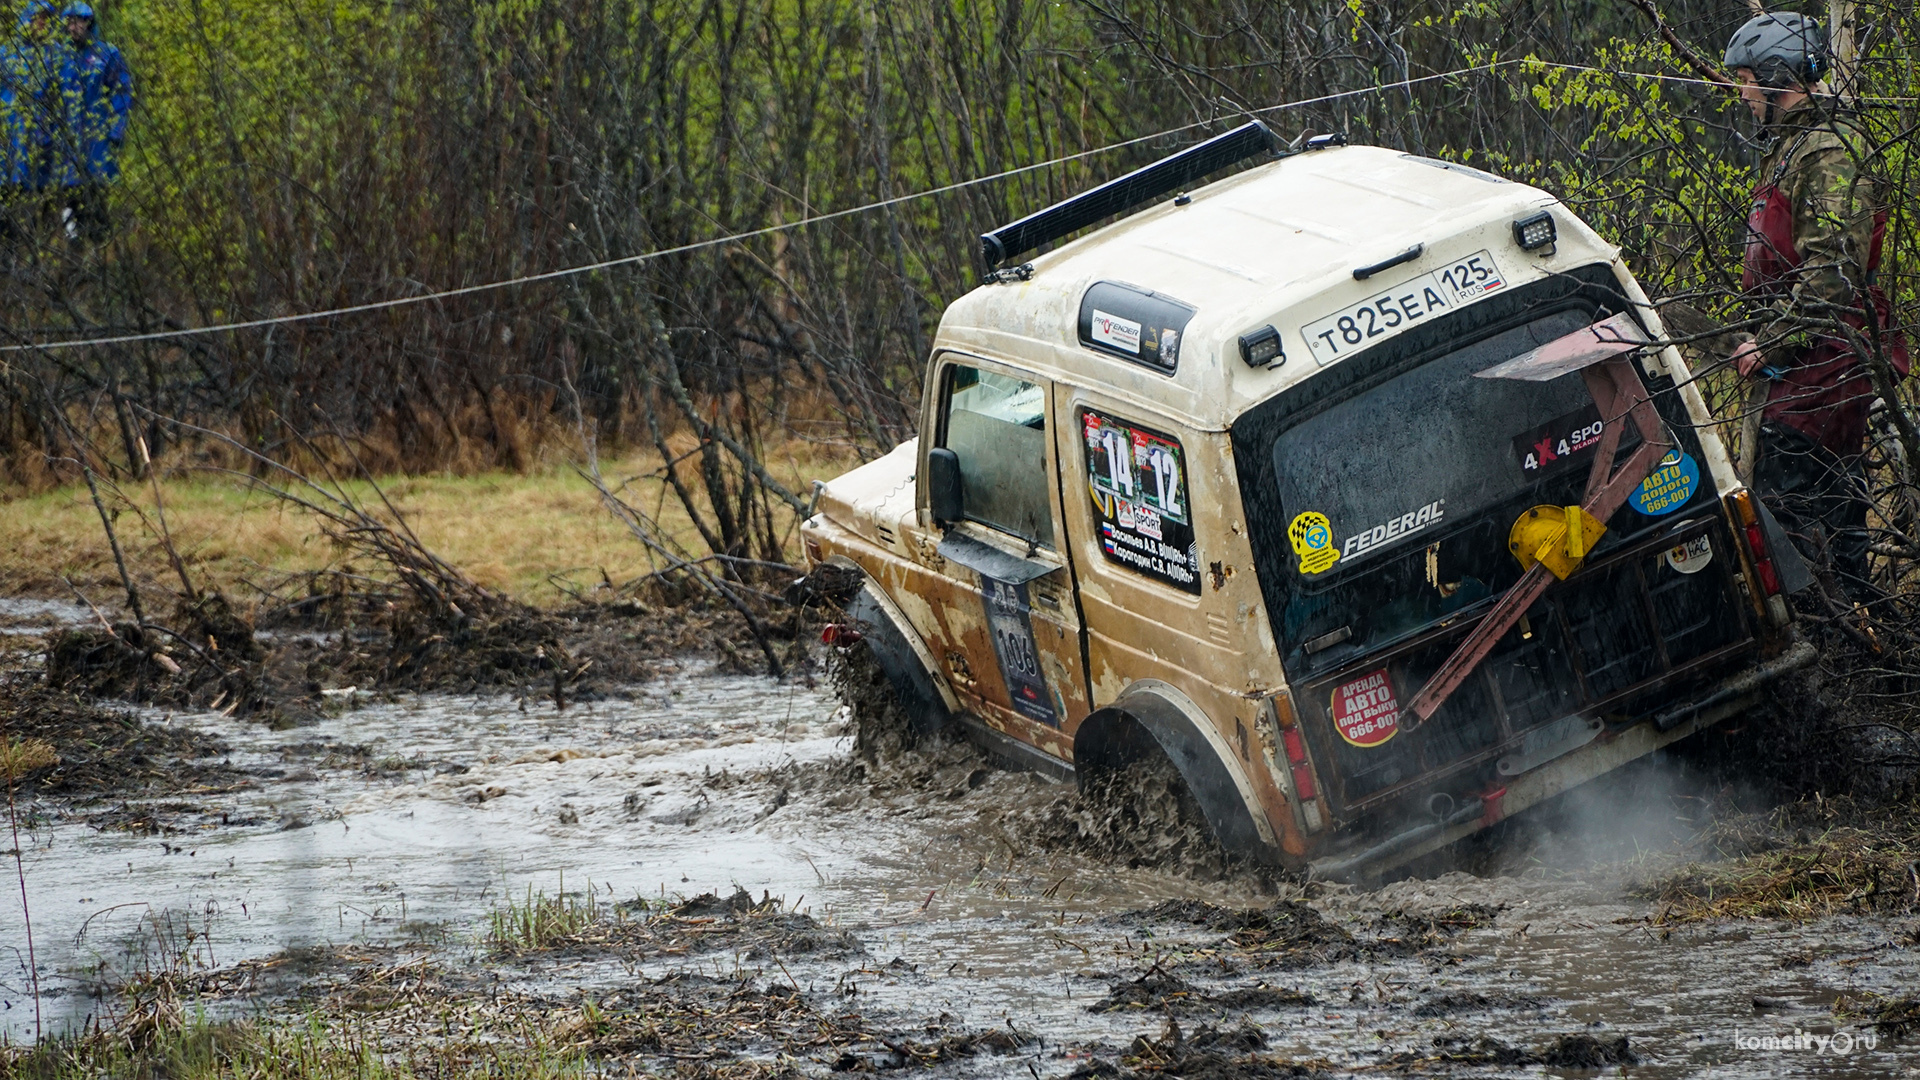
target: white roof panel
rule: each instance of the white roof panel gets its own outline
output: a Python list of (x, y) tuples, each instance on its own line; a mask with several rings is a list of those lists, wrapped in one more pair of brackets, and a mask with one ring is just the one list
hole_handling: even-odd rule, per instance
[[(1304, 329), (1365, 300), (1379, 299), (1484, 250), (1507, 289), (1582, 265), (1614, 261), (1618, 254), (1546, 192), (1473, 170), (1374, 147), (1341, 147), (1302, 154), (1263, 165), (1193, 191), (1186, 206), (1167, 199), (1034, 259), (1031, 281), (981, 286), (951, 304), (934, 346), (989, 356), (1146, 403), (1195, 427), (1221, 429), (1246, 408), (1360, 350), (1333, 351), (1339, 340), (1322, 340), (1319, 357), (1308, 345)], [(1081, 297), (1098, 281), (1121, 282), (1176, 298), (1198, 309), (1183, 335), (1178, 371), (1172, 376), (1079, 345), (1076, 324)], [(1239, 358), (1238, 337), (1270, 323), (1280, 332), (1287, 360), (1269, 370), (1249, 369)], [(1511, 222), (1552, 208), (1560, 239), (1551, 255), (1524, 252), (1513, 241)], [(1360, 282), (1352, 272), (1405, 252), (1423, 244), (1422, 256)]]

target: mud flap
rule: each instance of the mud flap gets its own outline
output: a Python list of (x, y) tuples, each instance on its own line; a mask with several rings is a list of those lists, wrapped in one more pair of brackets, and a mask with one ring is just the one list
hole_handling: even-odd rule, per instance
[(1784, 594), (1796, 594), (1811, 586), (1815, 580), (1807, 563), (1768, 507), (1764, 498), (1755, 498), (1754, 503), (1758, 508), (1761, 527)]
[(867, 582), (846, 608), (849, 619), (861, 627), (871, 654), (893, 687), (914, 734), (927, 734), (944, 728), (953, 718), (940, 689), (908, 637), (913, 632), (899, 623), (872, 583)]

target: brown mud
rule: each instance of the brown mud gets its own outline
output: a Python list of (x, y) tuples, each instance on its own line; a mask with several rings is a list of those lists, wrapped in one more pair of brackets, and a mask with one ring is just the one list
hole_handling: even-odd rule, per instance
[(18, 771), (7, 769), (18, 799), (52, 798), (97, 800), (110, 797), (162, 794), (178, 797), (227, 793), (252, 780), (247, 772), (210, 760), (226, 751), (225, 744), (191, 727), (150, 723), (128, 711), (94, 703), (65, 690), (46, 687), (35, 676), (0, 671), (0, 732), (17, 744), (40, 743), (49, 749)]
[[(1750, 1076), (1766, 1062), (1679, 1041), (1695, 1011), (1713, 1017), (1710, 1039), (1777, 1022), (1884, 1035), (1880, 1058), (1854, 1058), (1836, 1077), (1918, 1062), (1902, 1045), (1920, 1013), (1908, 991), (1920, 937), (1910, 879), (1912, 804), (1885, 793), (1768, 801), (1785, 786), (1734, 783), (1748, 773), (1715, 757), (1753, 732), (1710, 732), (1701, 750), (1616, 774), (1600, 791), (1513, 821), (1493, 846), (1463, 855), (1481, 877), (1431, 867), (1375, 891), (1302, 884), (1225, 861), (1163, 776), (1102, 800), (1002, 766), (964, 741), (913, 737), (859, 652), (834, 674), (850, 700), (851, 740), (829, 706), (792, 706), (800, 680), (754, 689), (758, 730), (724, 723), (751, 699), (721, 699), (692, 723), (694, 682), (554, 696), (512, 680), (493, 685), (521, 701), (412, 694), (397, 675), (326, 683), (297, 731), (229, 717), (220, 737), (147, 745), (151, 760), (232, 770), (244, 793), (173, 798), (150, 772), (35, 802), (81, 809), (45, 841), (41, 875), (95, 857), (119, 874), (235, 874), (223, 905), (280, 888), (276, 874), (355, 875), (325, 897), (327, 928), (365, 908), (364, 939), (250, 952), (264, 939), (213, 929), (223, 958), (83, 984), (122, 1011), (105, 1033), (131, 1054), (198, 1031), (229, 1063), (262, 1060), (293, 1027), (318, 1020), (417, 1072), (459, 1074), (515, 1038), (559, 1072), (686, 1076), (818, 1076), (902, 1069), (941, 1077), (1503, 1075), (1632, 1066), (1652, 1077), (1685, 1076), (1718, 1063)], [(644, 858), (604, 900), (510, 901), (479, 940), (458, 929), (474, 909), (440, 906), (395, 850), (416, 833), (478, 848), (470, 862), (567, 844), (596, 875)], [(1609, 847), (1610, 815), (1635, 804), (1672, 819), (1674, 843), (1645, 854)], [(282, 630), (260, 639), (267, 657), (379, 651), (388, 638)], [(91, 904), (121, 900), (81, 873), (58, 896), (101, 936)], [(640, 731), (616, 703), (654, 693), (665, 708)], [(201, 729), (144, 714), (149, 738)], [(140, 860), (112, 837), (157, 831)], [(22, 675), (37, 712), (58, 695)], [(1764, 892), (1774, 908), (1716, 904)], [(789, 722), (809, 731), (788, 752)]]

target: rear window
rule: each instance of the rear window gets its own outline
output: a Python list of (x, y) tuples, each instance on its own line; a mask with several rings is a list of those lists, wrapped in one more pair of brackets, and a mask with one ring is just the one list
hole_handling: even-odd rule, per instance
[(1579, 372), (1544, 383), (1474, 378), (1474, 373), (1585, 326), (1593, 316), (1583, 310), (1562, 310), (1446, 354), (1343, 401), (1284, 430), (1271, 445), (1273, 472), (1296, 570), (1311, 589), (1453, 522), (1460, 522), (1558, 476), (1590, 463), (1600, 430), (1599, 417)]

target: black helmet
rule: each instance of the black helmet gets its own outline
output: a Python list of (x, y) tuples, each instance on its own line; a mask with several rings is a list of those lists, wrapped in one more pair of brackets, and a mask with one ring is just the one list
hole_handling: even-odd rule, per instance
[(1726, 50), (1724, 62), (1728, 69), (1750, 68), (1760, 85), (1772, 88), (1787, 88), (1795, 85), (1813, 86), (1828, 69), (1827, 29), (1816, 19), (1792, 11), (1758, 15), (1746, 22), (1733, 36)]

